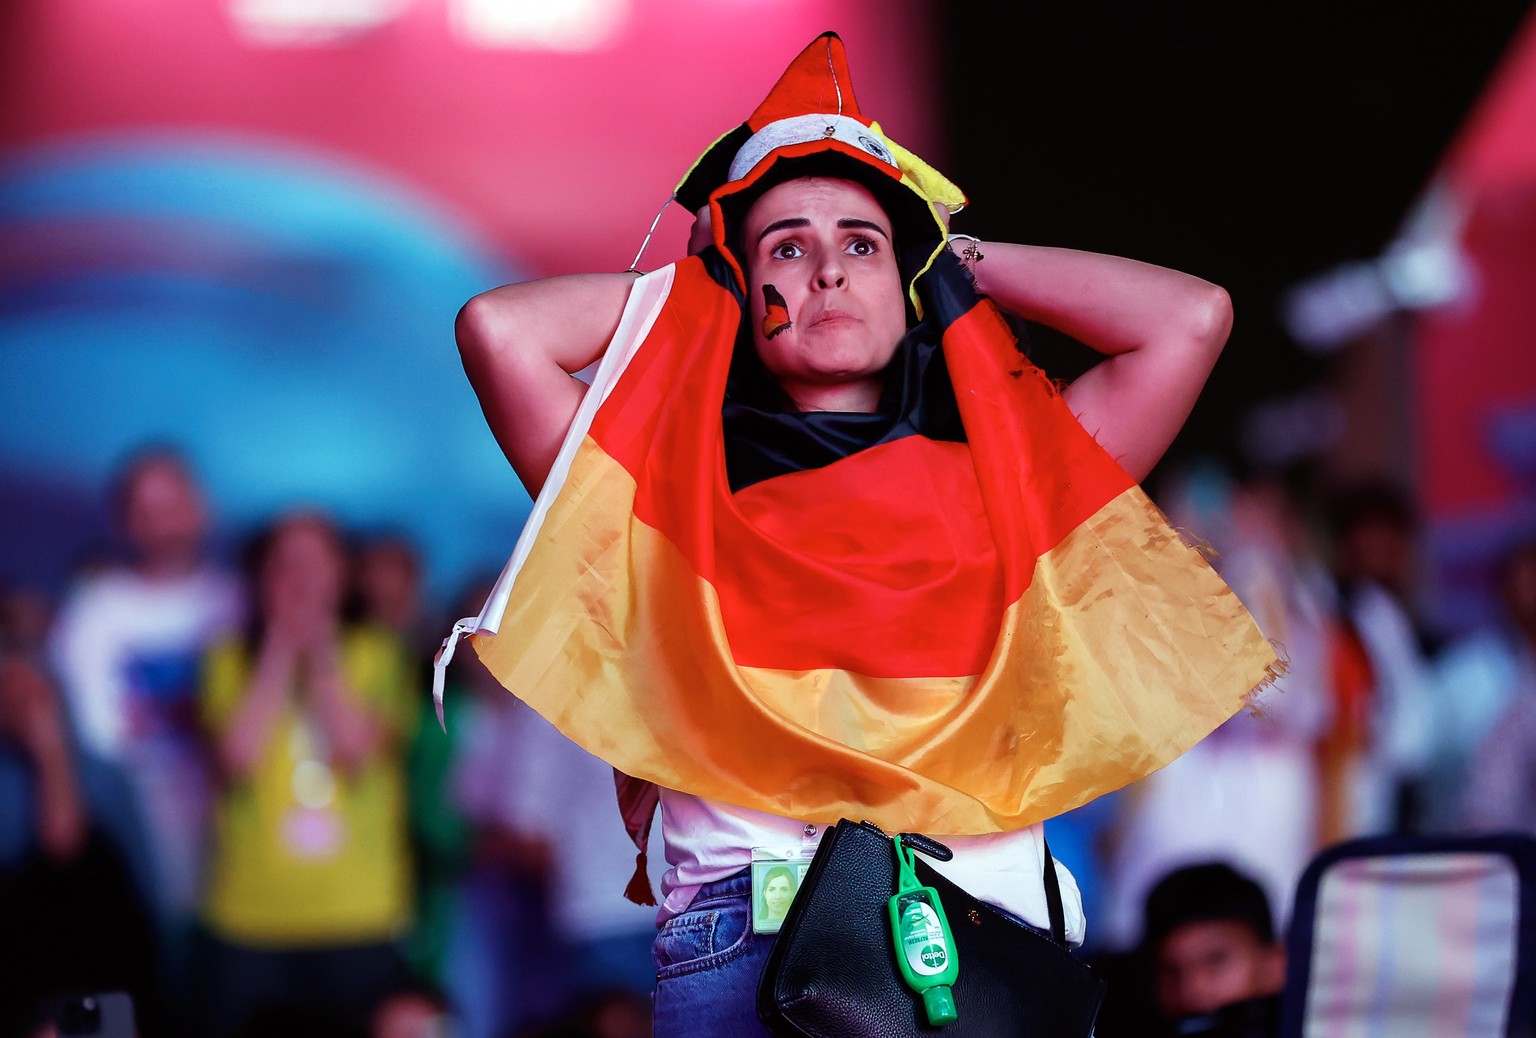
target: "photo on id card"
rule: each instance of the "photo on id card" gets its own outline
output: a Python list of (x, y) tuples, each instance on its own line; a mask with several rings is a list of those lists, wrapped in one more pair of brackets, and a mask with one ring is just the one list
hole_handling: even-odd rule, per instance
[(799, 890), (810, 863), (806, 860), (778, 859), (762, 859), (751, 862), (753, 928), (755, 933), (778, 933), (790, 907)]

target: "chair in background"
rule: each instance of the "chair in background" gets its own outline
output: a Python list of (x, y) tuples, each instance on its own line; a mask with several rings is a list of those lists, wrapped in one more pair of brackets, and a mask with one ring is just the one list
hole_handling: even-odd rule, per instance
[(1288, 943), (1289, 961), (1279, 1034), (1287, 1038), (1536, 1038), (1536, 839), (1513, 834), (1458, 837), (1389, 837), (1354, 840), (1323, 851), (1310, 865), (1299, 883)]

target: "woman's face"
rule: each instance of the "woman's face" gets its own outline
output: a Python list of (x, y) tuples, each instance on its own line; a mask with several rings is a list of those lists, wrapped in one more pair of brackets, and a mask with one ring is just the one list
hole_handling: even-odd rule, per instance
[(346, 559), (331, 530), (321, 521), (306, 516), (285, 521), (275, 534), (261, 573), (263, 603), (267, 609), (298, 608), (325, 614), (333, 614), (340, 609), (346, 582)]
[(769, 918), (776, 919), (784, 917), (793, 899), (794, 891), (793, 885), (789, 877), (781, 874), (774, 877), (767, 882), (763, 894), (766, 913)]
[(868, 383), (878, 386), (906, 327), (904, 296), (892, 242), (891, 221), (870, 191), (853, 181), (825, 178), (802, 178), (781, 183), (760, 197), (747, 213), (742, 244), (749, 290), (749, 319), (758, 355), (793, 400), (801, 401), (803, 388)]

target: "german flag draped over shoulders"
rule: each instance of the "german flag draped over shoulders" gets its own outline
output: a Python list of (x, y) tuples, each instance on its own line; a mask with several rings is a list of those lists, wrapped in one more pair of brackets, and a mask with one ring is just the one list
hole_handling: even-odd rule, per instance
[[(1014, 830), (1075, 807), (1165, 765), (1235, 712), (1279, 664), (1234, 594), (1075, 419), (1052, 384), (1023, 357), (994, 304), (975, 293), (929, 205), (959, 193), (857, 114), (840, 42), (829, 34), (808, 47), (753, 118), (717, 143), (678, 189), (681, 202), (706, 186), (717, 239), (706, 252), (640, 278), (511, 562), (477, 623), (472, 643), (493, 674), (574, 740), (630, 777), (799, 820), (868, 819), (888, 829), (951, 835)], [(862, 163), (890, 182), (878, 193), (895, 222), (918, 323), (893, 364), (890, 413), (850, 437), (798, 415), (738, 415), (731, 398), (745, 284), (727, 233), (776, 164), (825, 159)], [(790, 126), (808, 112), (824, 123), (812, 139)], [(740, 434), (754, 441), (746, 455), (731, 446)]]

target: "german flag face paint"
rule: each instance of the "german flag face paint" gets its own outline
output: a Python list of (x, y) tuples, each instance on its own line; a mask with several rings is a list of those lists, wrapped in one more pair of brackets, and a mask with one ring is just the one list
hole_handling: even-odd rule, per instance
[(787, 303), (776, 287), (770, 284), (763, 284), (765, 311), (761, 327), (765, 339), (772, 339), (777, 335), (793, 326), (787, 308)]

